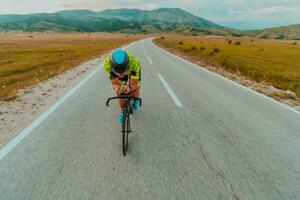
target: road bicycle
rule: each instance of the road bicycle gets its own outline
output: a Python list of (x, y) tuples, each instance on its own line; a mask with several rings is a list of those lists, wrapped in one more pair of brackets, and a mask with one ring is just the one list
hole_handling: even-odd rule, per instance
[(136, 91), (134, 91), (127, 94), (124, 94), (124, 93), (118, 96), (109, 98), (108, 99), (106, 103), (106, 106), (109, 107), (109, 104), (111, 100), (120, 99), (124, 99), (125, 101), (125, 107), (123, 111), (124, 113), (121, 132), (122, 132), (122, 142), (123, 156), (127, 156), (126, 155), (128, 148), (128, 135), (131, 131), (130, 120), (130, 114), (134, 113), (133, 112), (133, 109), (131, 104), (133, 99), (139, 101), (140, 106), (142, 106), (142, 99), (137, 97), (132, 97), (131, 94)]

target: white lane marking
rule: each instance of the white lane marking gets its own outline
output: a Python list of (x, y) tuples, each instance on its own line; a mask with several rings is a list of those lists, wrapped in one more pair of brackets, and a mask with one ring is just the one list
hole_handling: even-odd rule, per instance
[(71, 96), (83, 85), (93, 76), (104, 66), (102, 64), (101, 67), (98, 67), (92, 72), (84, 79), (67, 93), (66, 95), (61, 98), (55, 103), (46, 111), (42, 114), (36, 119), (28, 126), (24, 129), (13, 139), (0, 150), (0, 160), (1, 160), (15, 147), (27, 136), (42, 122), (50, 115), (62, 104)]
[(150, 57), (147, 56), (147, 58), (150, 64), (153, 64), (152, 59), (151, 61)]
[(144, 50), (145, 55), (148, 56), (148, 54), (146, 50)]
[(154, 64), (153, 63), (150, 57), (149, 57), (147, 52), (145, 48), (145, 43), (143, 43), (143, 47), (142, 47), (145, 55), (150, 64)]
[(145, 48), (145, 44), (144, 42), (142, 47), (145, 54), (147, 57), (147, 52)]
[(144, 48), (144, 53), (147, 57), (148, 55), (148, 54), (146, 50)]
[[(100, 70), (103, 66), (102, 64), (100, 67), (98, 67), (85, 78), (80, 82), (65, 95), (52, 105), (48, 110), (43, 113), (30, 124), (24, 129), (14, 138), (8, 143), (0, 150), (0, 161), (12, 150), (26, 137), (42, 122), (50, 115), (62, 104), (71, 96), (83, 85)], [(134, 42), (125, 47), (123, 47), (124, 50), (128, 48), (137, 42)]]
[(195, 67), (200, 70), (205, 71), (217, 77), (233, 84), (240, 87), (245, 89), (249, 91), (274, 103), (288, 110), (300, 115), (300, 111), (299, 111), (294, 108), (282, 103), (277, 101), (272, 98), (265, 95), (240, 84), (236, 82), (211, 71), (210, 71), (207, 69), (190, 62), (169, 52), (164, 49), (161, 48), (157, 46), (152, 42), (153, 45), (159, 49), (172, 56), (182, 61), (187, 63), (192, 66)]
[(164, 86), (168, 92), (174, 102), (177, 107), (183, 107), (183, 105), (175, 94), (165, 80), (160, 73), (159, 75), (158, 73), (158, 76)]

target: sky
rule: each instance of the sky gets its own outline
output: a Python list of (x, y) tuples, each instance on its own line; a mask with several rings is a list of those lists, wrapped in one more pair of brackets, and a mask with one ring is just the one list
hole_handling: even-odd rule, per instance
[(177, 0), (170, 0), (166, 1), (162, 0), (0, 0), (0, 14), (22, 14), (46, 12), (53, 12), (62, 10), (79, 9), (88, 9), (96, 11), (100, 11), (105, 9), (126, 8), (136, 8), (148, 10), (166, 7), (175, 7), (183, 9), (195, 15), (212, 21), (218, 24), (240, 29), (256, 29), (270, 27), (293, 24), (300, 24), (300, 0), (185, 0), (181, 1)]

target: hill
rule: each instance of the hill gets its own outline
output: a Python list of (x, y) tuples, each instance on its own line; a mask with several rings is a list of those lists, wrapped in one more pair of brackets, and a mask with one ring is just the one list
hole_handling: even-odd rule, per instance
[(300, 24), (296, 24), (296, 25), (283, 26), (279, 27), (265, 29), (252, 31), (244, 31), (243, 34), (253, 36), (258, 38), (267, 39), (285, 39), (300, 40)]
[(24, 15), (0, 15), (0, 31), (42, 32), (110, 32), (133, 33), (176, 33), (186, 35), (206, 35), (229, 36), (241, 37), (246, 36), (268, 39), (300, 39), (300, 25), (295, 25), (257, 30), (242, 31), (222, 26), (210, 21), (197, 16), (178, 8), (164, 8), (153, 10), (127, 9), (110, 9), (98, 12), (87, 10), (69, 10), (52, 13), (44, 13)]
[(113, 32), (148, 33), (167, 32), (172, 32), (190, 34), (194, 34), (198, 33), (203, 34), (210, 34), (219, 33), (224, 34), (224, 32), (230, 30), (204, 19), (193, 15), (183, 10), (176, 8), (163, 8), (161, 9), (151, 10), (151, 11), (135, 9), (124, 9), (106, 10), (99, 12), (95, 12), (88, 10), (74, 10), (62, 11), (50, 14), (46, 13), (23, 15), (0, 15), (0, 31), (23, 31), (30, 32), (49, 31), (68, 32), (72, 31), (81, 32), (96, 32), (100, 31)]

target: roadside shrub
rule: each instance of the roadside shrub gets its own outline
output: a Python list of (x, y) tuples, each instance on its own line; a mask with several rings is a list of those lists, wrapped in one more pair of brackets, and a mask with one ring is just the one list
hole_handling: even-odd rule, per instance
[(215, 55), (214, 51), (211, 51), (209, 54), (210, 57), (213, 57)]
[(294, 42), (293, 45), (297, 45), (297, 42)]
[(183, 42), (180, 41), (179, 44), (182, 45), (183, 45)]
[(192, 50), (196, 50), (198, 49), (194, 46), (193, 45)]
[(222, 57), (221, 64), (223, 67), (228, 68), (226, 67), (231, 66), (234, 64), (230, 63), (230, 57), (228, 56), (224, 56), (226, 57)]
[(200, 49), (203, 51), (204, 49), (205, 51), (205, 47), (202, 46)]
[(236, 41), (235, 44), (237, 46), (241, 45), (241, 41)]
[(221, 51), (219, 50), (221, 49), (217, 48), (212, 49), (214, 50), (214, 53), (219, 53)]
[(285, 36), (281, 34), (277, 36), (276, 35), (275, 39), (285, 39)]

